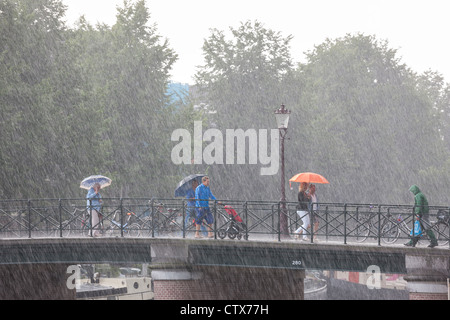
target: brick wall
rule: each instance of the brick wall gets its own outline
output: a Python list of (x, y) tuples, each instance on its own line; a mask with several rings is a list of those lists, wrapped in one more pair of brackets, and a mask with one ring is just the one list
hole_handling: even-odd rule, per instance
[(409, 296), (409, 300), (448, 300), (449, 298), (447, 293), (424, 293), (414, 292), (410, 292)]
[(193, 295), (192, 293), (196, 290), (196, 286), (193, 282), (198, 280), (159, 280), (154, 282), (154, 300), (188, 300), (195, 299), (194, 297), (198, 295), (198, 294)]

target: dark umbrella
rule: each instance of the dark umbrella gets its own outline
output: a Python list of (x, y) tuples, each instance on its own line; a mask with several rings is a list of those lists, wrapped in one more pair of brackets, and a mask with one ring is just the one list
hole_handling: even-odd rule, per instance
[(180, 181), (177, 186), (175, 190), (175, 197), (185, 197), (187, 192), (191, 187), (192, 189), (192, 184), (193, 180), (197, 180), (198, 183), (201, 184), (201, 178), (205, 176), (205, 174), (191, 174)]

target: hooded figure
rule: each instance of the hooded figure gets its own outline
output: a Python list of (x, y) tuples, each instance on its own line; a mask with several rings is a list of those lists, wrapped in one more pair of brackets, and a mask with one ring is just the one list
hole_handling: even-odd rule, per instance
[[(429, 209), (428, 202), (424, 194), (422, 193), (417, 185), (412, 185), (409, 190), (409, 191), (413, 193), (415, 202), (414, 205), (414, 211), (418, 218), (422, 227), (430, 239), (431, 244), (428, 246), (432, 248), (438, 245), (436, 238), (433, 231), (429, 228), (430, 224), (429, 217)], [(420, 237), (413, 237), (409, 242), (404, 245), (408, 246), (412, 246), (414, 247), (417, 243)]]
[(415, 204), (415, 213), (417, 216), (418, 214), (421, 219), (423, 219), (429, 220), (429, 209), (428, 202), (424, 194), (422, 193), (417, 185), (412, 185), (409, 190), (411, 192), (414, 194)]

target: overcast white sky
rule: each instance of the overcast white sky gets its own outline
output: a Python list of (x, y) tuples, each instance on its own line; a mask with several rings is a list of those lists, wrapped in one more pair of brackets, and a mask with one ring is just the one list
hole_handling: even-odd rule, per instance
[[(249, 20), (262, 22), (266, 28), (282, 32), (283, 36), (293, 35), (291, 56), (295, 62), (304, 61), (304, 52), (311, 50), (327, 38), (333, 39), (344, 36), (348, 33), (362, 32), (366, 35), (374, 35), (379, 39), (388, 41), (390, 47), (398, 50), (398, 55), (413, 71), (422, 72), (430, 68), (444, 75), (446, 82), (450, 82), (450, 21), (449, 17), (450, 1), (444, 0), (283, 0), (145, 0), (151, 14), (150, 23), (157, 23), (158, 34), (165, 38), (169, 39), (170, 47), (178, 53), (179, 59), (172, 71), (172, 81), (193, 84), (192, 78), (198, 65), (203, 64), (202, 50), (203, 40), (209, 36), (211, 27), (221, 30), (228, 30), (230, 26), (237, 28), (241, 22)], [(67, 22), (71, 25), (80, 16), (84, 14), (90, 23), (102, 22), (112, 26), (116, 19), (116, 7), (123, 5), (123, 0), (62, 0), (68, 7), (66, 14)]]

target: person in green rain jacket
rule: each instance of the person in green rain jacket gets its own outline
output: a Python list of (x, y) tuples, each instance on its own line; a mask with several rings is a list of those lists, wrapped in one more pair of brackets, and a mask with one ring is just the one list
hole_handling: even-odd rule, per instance
[[(417, 215), (422, 227), (430, 239), (431, 244), (428, 247), (432, 248), (438, 245), (436, 238), (433, 232), (430, 227), (429, 214), (429, 209), (428, 202), (424, 194), (422, 193), (417, 185), (412, 185), (409, 190), (411, 192), (414, 194), (415, 204), (414, 211), (416, 215)], [(418, 243), (419, 237), (413, 237), (409, 242), (404, 245), (408, 246), (414, 246)]]

